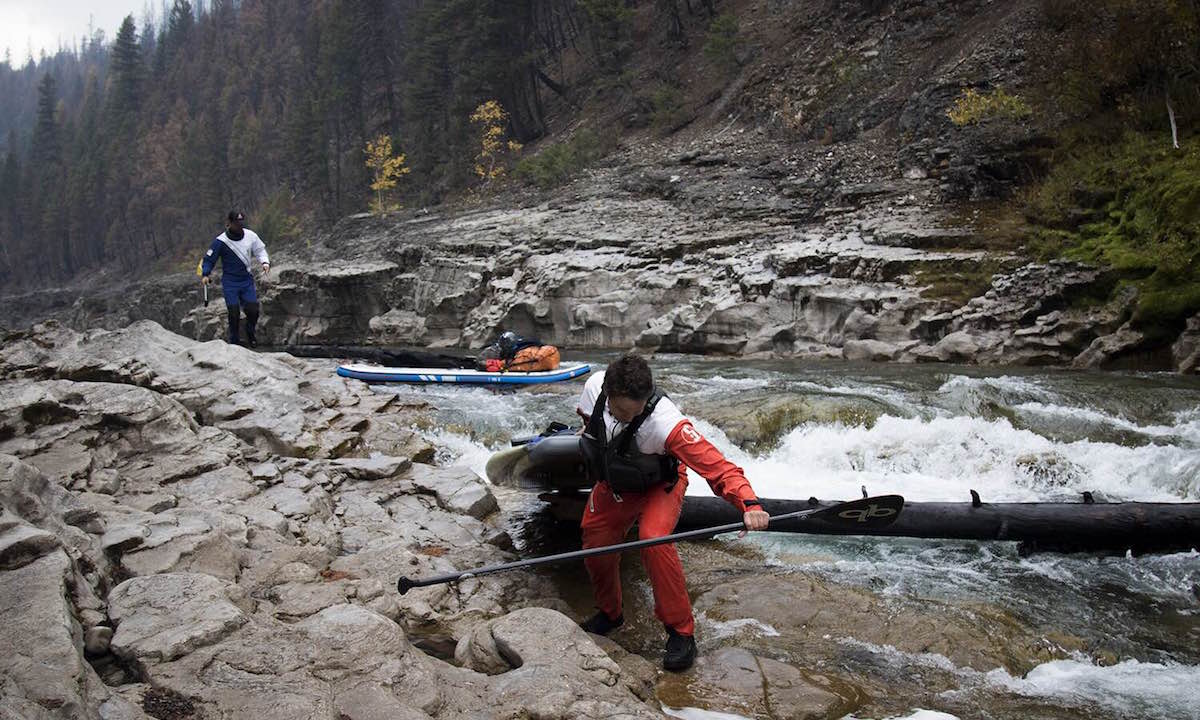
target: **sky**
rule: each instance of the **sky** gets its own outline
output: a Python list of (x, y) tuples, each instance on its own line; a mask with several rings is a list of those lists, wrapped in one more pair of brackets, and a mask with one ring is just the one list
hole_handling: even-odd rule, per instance
[(11, 50), (12, 65), (16, 66), (24, 63), (32, 51), (35, 61), (43, 49), (48, 55), (55, 53), (61, 43), (64, 47), (72, 47), (88, 34), (89, 17), (96, 28), (102, 29), (108, 42), (114, 39), (118, 28), (126, 15), (132, 14), (140, 30), (147, 6), (152, 7), (161, 15), (160, 3), (156, 0), (22, 0), (0, 0), (0, 62), (6, 47)]

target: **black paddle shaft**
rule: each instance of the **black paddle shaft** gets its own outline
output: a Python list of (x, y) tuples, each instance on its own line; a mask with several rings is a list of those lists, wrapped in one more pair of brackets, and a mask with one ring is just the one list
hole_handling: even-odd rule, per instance
[[(659, 537), (523, 560), (421, 579), (400, 577), (397, 584), (398, 592), (403, 595), (410, 589), (466, 580), (474, 577), (546, 564), (579, 559), (687, 540), (708, 538), (717, 534), (745, 529), (744, 523), (738, 522), (719, 526), (698, 529)], [(771, 517), (771, 522), (820, 518), (825, 521), (852, 527), (877, 528), (891, 524), (898, 516), (905, 502), (900, 495), (886, 495), (860, 499), (823, 508), (801, 510)]]

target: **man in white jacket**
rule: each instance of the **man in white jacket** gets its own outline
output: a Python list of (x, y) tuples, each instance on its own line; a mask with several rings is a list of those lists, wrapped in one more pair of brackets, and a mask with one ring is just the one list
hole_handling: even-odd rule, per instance
[(239, 329), (241, 310), (245, 309), (247, 343), (249, 347), (256, 347), (256, 326), (260, 310), (252, 269), (257, 263), (260, 267), (264, 280), (270, 270), (269, 258), (264, 244), (257, 234), (244, 226), (244, 214), (235, 210), (227, 215), (226, 231), (213, 240), (201, 263), (202, 283), (207, 284), (218, 260), (222, 262), (222, 288), (228, 315), (230, 344), (241, 344)]

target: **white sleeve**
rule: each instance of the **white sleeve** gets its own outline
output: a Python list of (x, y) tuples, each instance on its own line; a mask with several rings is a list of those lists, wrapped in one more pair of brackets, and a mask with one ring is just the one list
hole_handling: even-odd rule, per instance
[(595, 408), (596, 401), (602, 389), (603, 385), (604, 372), (602, 371), (591, 375), (585, 383), (584, 387), (577, 402), (577, 408), (585, 414), (590, 416)]
[(262, 264), (269, 264), (269, 257), (264, 244), (259, 236), (254, 232), (251, 245), (251, 254)]

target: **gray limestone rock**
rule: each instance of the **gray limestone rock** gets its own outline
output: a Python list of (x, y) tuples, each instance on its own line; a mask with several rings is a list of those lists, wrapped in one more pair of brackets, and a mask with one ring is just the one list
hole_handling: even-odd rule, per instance
[(162, 573), (201, 573), (234, 583), (240, 574), (239, 550), (226, 533), (215, 528), (198, 534), (189, 534), (176, 537), (154, 547), (127, 552), (122, 556), (121, 563), (126, 570), (135, 575), (144, 576)]
[(59, 547), (59, 541), (55, 535), (26, 524), (15, 524), (0, 533), (0, 570), (10, 570), (19, 568), (49, 553)]
[(902, 351), (900, 347), (893, 344), (877, 340), (848, 340), (843, 344), (842, 351), (844, 359), (852, 361), (888, 361), (896, 359)]
[(5, 650), (0, 656), (0, 708), (13, 713), (15, 717), (42, 718), (73, 718), (94, 717), (94, 708), (106, 699), (109, 693), (82, 655), (82, 634), (73, 616), (67, 584), (72, 572), (71, 560), (60, 550), (54, 550), (16, 569), (0, 570), (0, 615), (5, 619), (0, 625), (0, 644)]
[(419, 488), (436, 495), (439, 507), (450, 512), (468, 515), (481, 520), (499, 509), (497, 501), (487, 484), (472, 471), (465, 468), (439, 468), (427, 465), (413, 465), (408, 477)]
[(1184, 330), (1172, 346), (1172, 354), (1177, 370), (1184, 373), (1195, 374), (1200, 373), (1200, 312), (1189, 319)]
[(1113, 333), (1096, 338), (1086, 349), (1074, 358), (1072, 366), (1078, 368), (1098, 368), (1111, 366), (1122, 358), (1137, 354), (1147, 340), (1144, 334), (1127, 323)]
[(713, 711), (755, 717), (803, 720), (809, 718), (840, 717), (855, 709), (860, 693), (850, 684), (835, 682), (825, 675), (805, 672), (791, 665), (769, 658), (759, 657), (742, 648), (726, 647), (710, 655), (701, 655), (694, 670), (686, 677), (667, 673), (657, 685), (658, 698), (666, 705), (676, 707), (698, 707)]
[(940, 340), (932, 349), (933, 356), (942, 361), (957, 362), (968, 362), (980, 352), (981, 346), (980, 337), (969, 332), (960, 330), (950, 333)]
[(123, 658), (145, 664), (168, 661), (191, 652), (197, 648), (217, 642), (247, 622), (247, 617), (239, 607), (229, 600), (228, 585), (211, 576), (185, 573), (173, 573), (131, 578), (115, 587), (109, 595), (109, 615), (118, 626), (111, 644), (114, 653)]

